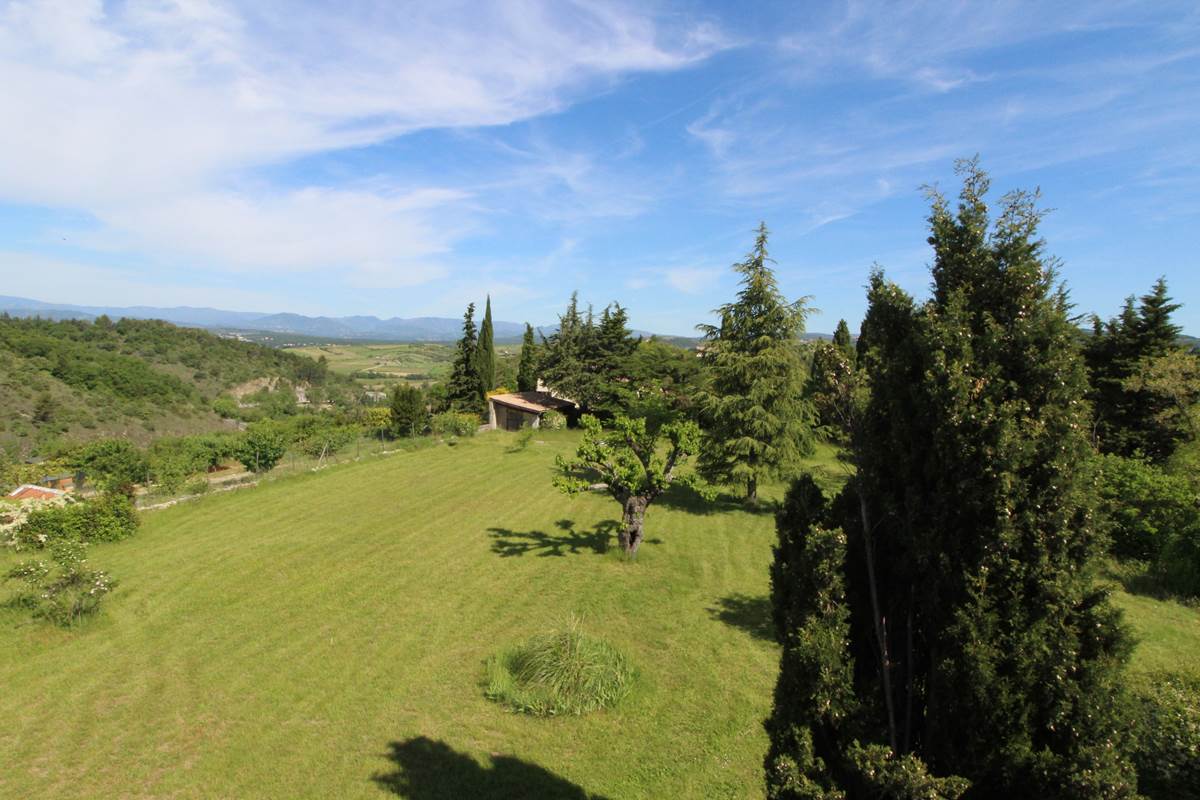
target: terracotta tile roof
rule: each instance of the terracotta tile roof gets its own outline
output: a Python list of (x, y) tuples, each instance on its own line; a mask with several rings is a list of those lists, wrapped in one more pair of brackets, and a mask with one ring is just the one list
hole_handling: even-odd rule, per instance
[(574, 407), (573, 403), (556, 397), (546, 392), (531, 391), (516, 393), (493, 395), (488, 400), (498, 404), (528, 412), (540, 414), (550, 410), (559, 410)]
[(20, 486), (8, 494), (9, 498), (21, 500), (33, 499), (42, 500), (48, 500), (63, 496), (65, 491), (27, 484)]

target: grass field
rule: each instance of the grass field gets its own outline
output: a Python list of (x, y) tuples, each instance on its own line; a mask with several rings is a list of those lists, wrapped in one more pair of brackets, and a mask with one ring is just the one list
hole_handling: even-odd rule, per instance
[[(360, 462), (151, 512), (135, 540), (94, 548), (91, 560), (121, 581), (101, 616), (76, 632), (50, 629), (5, 611), (0, 629), (1, 797), (161, 797), (584, 797), (751, 797), (759, 794), (763, 730), (778, 655), (767, 637), (767, 567), (773, 533), (771, 515), (708, 506), (683, 493), (667, 498), (648, 514), (648, 540), (637, 564), (623, 563), (608, 530), (617, 504), (600, 497), (566, 498), (549, 487), (554, 453), (568, 450), (575, 434), (565, 431), (512, 453), (513, 436), (497, 432), (458, 445)], [(616, 709), (581, 718), (542, 720), (512, 714), (484, 699), (481, 685), (487, 656), (572, 616), (628, 654), (640, 674), (634, 694)]]
[[(773, 535), (773, 517), (676, 491), (651, 508), (639, 562), (623, 562), (610, 532), (617, 505), (599, 495), (569, 499), (550, 488), (554, 455), (572, 448), (574, 432), (547, 433), (521, 451), (514, 434), (496, 432), (448, 446), (364, 460), (148, 513), (136, 539), (94, 548), (91, 560), (121, 581), (101, 616), (73, 632), (32, 624), (14, 611), (0, 612), (0, 798), (346, 798), (760, 798), (764, 731), (778, 657), (768, 631), (767, 573)], [(578, 718), (539, 719), (512, 714), (483, 697), (484, 663), (491, 654), (573, 618), (626, 653), (639, 673), (633, 694), (614, 709)], [(1200, 613), (1182, 606), (1120, 595), (1144, 638), (1138, 664), (1195, 662), (1200, 649)], [(834, 475), (830, 453), (822, 450), (815, 465)]]

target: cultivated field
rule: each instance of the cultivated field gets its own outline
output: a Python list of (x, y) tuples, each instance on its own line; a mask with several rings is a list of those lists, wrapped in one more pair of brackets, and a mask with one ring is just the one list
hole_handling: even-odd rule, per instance
[[(378, 390), (386, 390), (399, 382), (427, 383), (434, 380), (444, 380), (449, 376), (455, 353), (455, 345), (433, 343), (379, 344), (339, 343), (292, 348), (291, 351), (314, 358), (325, 357), (332, 371), (351, 376), (363, 387)], [(496, 345), (498, 358), (512, 358), (519, 352), (519, 345)]]
[[(453, 798), (684, 798), (761, 797), (762, 720), (769, 709), (778, 653), (768, 634), (767, 573), (774, 533), (772, 516), (676, 492), (651, 508), (639, 562), (623, 563), (609, 530), (618, 506), (597, 495), (570, 500), (551, 489), (554, 454), (568, 452), (577, 438), (569, 432), (547, 433), (521, 451), (513, 434), (493, 433), (460, 443), (347, 464), (149, 513), (134, 540), (93, 548), (92, 561), (121, 581), (99, 617), (73, 632), (30, 623), (17, 612), (0, 611), (0, 796), (16, 798), (172, 797)], [(512, 714), (483, 697), (484, 660), (495, 651), (574, 617), (625, 652), (640, 671), (636, 690), (616, 709), (580, 718), (538, 719)], [(1200, 671), (1200, 612), (1179, 605), (1121, 595), (1147, 638), (1137, 657)], [(817, 466), (833, 471), (827, 452)]]

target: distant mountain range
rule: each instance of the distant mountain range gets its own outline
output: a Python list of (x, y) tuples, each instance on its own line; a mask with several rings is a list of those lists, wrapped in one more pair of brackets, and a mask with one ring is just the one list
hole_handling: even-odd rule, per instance
[[(19, 317), (40, 317), (48, 319), (93, 319), (104, 314), (111, 318), (158, 319), (179, 325), (221, 330), (278, 333), (320, 338), (406, 342), (455, 342), (461, 335), (462, 319), (431, 317), (381, 319), (375, 316), (313, 317), (289, 313), (242, 312), (184, 306), (167, 308), (142, 306), (124, 307), (85, 306), (44, 302), (20, 297), (0, 296), (0, 312)], [(493, 321), (496, 340), (518, 340), (524, 334), (524, 323)]]

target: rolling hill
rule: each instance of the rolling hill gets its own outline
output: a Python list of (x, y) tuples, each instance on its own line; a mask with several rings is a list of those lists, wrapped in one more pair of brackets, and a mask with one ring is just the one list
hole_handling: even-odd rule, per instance
[(157, 435), (191, 433), (228, 427), (213, 410), (212, 401), (223, 393), (259, 378), (282, 378), (291, 382), (326, 383), (350, 392), (350, 381), (327, 373), (323, 364), (298, 354), (162, 322), (124, 319), (120, 322), (0, 318), (0, 440), (0, 446), (13, 455), (29, 455), (32, 449), (48, 449), (58, 440), (76, 441), (114, 435), (145, 441)]

